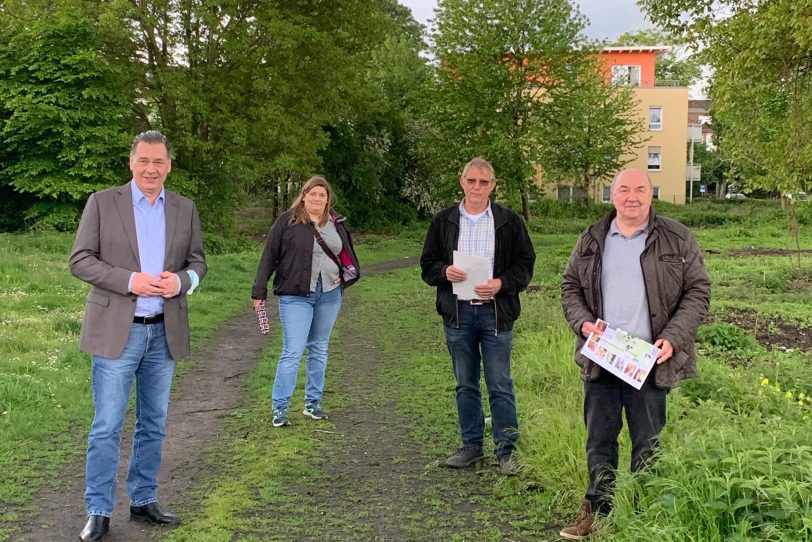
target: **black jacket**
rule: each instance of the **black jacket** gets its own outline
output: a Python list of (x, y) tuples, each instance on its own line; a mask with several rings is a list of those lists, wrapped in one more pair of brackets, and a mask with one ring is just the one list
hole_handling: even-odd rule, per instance
[[(263, 253), (260, 259), (252, 292), (252, 299), (267, 299), (267, 285), (271, 275), (275, 274), (273, 282), (273, 294), (278, 295), (295, 295), (309, 297), (314, 237), (312, 230), (305, 224), (289, 225), (293, 213), (291, 209), (279, 215), (273, 226), (267, 239)], [(354, 248), (351, 235), (344, 223), (346, 218), (331, 210), (337, 232), (354, 265), (359, 272), (356, 278), (341, 284), (343, 289), (360, 279), (360, 266)]]
[[(501, 279), (502, 287), (495, 297), (497, 331), (511, 330), (521, 311), (519, 293), (527, 288), (532, 277), (535, 260), (535, 252), (522, 218), (514, 211), (492, 202), (491, 209), (493, 213), (495, 233), (495, 248), (493, 277)], [(437, 287), (436, 308), (446, 325), (458, 327), (457, 299), (452, 290), (452, 283), (446, 278), (446, 268), (453, 263), (453, 252), (458, 247), (460, 213), (458, 204), (438, 213), (433, 219), (429, 228), (421, 257), (422, 278), (427, 284)]]

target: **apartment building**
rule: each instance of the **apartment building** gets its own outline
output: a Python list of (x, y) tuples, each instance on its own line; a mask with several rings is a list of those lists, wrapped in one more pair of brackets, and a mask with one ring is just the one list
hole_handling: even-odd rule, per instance
[[(686, 175), (687, 155), (686, 151), (688, 108), (688, 88), (679, 86), (678, 82), (655, 80), (655, 69), (657, 56), (669, 50), (668, 46), (625, 46), (604, 48), (600, 54), (605, 70), (607, 84), (626, 85), (632, 87), (638, 102), (638, 113), (644, 121), (643, 143), (638, 147), (629, 149), (630, 162), (625, 167), (635, 167), (648, 172), (653, 184), (655, 198), (677, 204), (684, 204), (686, 199)], [(588, 196), (606, 202), (610, 202), (609, 189), (611, 178), (601, 180), (601, 185)], [(558, 186), (548, 191), (548, 195), (562, 200), (580, 196), (574, 193), (572, 187)]]

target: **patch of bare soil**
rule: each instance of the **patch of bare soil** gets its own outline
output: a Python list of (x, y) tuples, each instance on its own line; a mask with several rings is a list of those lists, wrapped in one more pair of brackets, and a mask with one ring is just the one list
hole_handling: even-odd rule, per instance
[(427, 456), (410, 433), (409, 420), (398, 414), (395, 394), (388, 394), (382, 371), (399, 361), (384, 354), (380, 345), (363, 328), (363, 323), (352, 319), (353, 296), (350, 290), (345, 298), (338, 324), (339, 338), (331, 347), (331, 355), (343, 361), (341, 370), (329, 385), (349, 401), (344, 408), (329, 411), (334, 425), (330, 448), (316, 465), (323, 475), (294, 490), (303, 494), (321, 509), (323, 525), (317, 535), (307, 533), (308, 509), (288, 510), (286, 514), (302, 515), (302, 522), (292, 521), (291, 525), (304, 525), (303, 532), (291, 531), (287, 539), (296, 541), (369, 542), (450, 540), (457, 532), (471, 532), (477, 528), (477, 514), (489, 515), (489, 511), (474, 502), (476, 495), (488, 495), (495, 480), (495, 467), (484, 462), (477, 468), (450, 470), (441, 465), (440, 458)]
[(812, 328), (800, 326), (785, 322), (777, 317), (760, 315), (755, 311), (743, 309), (735, 312), (726, 314), (721, 318), (728, 323), (736, 325), (749, 332), (755, 331), (756, 339), (762, 344), (770, 348), (775, 348), (785, 350), (797, 350), (812, 351)]

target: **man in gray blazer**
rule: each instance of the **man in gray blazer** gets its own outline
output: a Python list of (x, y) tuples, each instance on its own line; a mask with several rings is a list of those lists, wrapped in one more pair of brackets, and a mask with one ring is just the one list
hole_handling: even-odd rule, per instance
[(100, 541), (109, 530), (109, 519), (114, 509), (121, 434), (132, 382), (136, 380), (136, 423), (127, 481), (131, 519), (157, 524), (177, 524), (180, 518), (158, 507), (157, 481), (171, 386), (176, 360), (190, 355), (190, 339), (186, 297), (202, 280), (207, 270), (197, 209), (193, 201), (163, 188), (171, 166), (171, 145), (164, 135), (156, 131), (146, 131), (135, 137), (131, 150), (129, 164), (133, 175), (131, 183), (92, 194), (85, 207), (69, 261), (71, 273), (91, 285), (79, 342), (81, 349), (92, 354), (92, 383), (95, 414), (88, 441), (85, 496), (88, 520), (80, 535), (83, 542)]

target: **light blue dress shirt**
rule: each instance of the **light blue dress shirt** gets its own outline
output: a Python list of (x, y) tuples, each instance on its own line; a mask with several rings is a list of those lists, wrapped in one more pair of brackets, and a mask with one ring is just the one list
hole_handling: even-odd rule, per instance
[[(137, 236), (137, 242), (141, 267), (140, 271), (157, 278), (164, 269), (164, 260), (166, 244), (165, 221), (165, 192), (163, 188), (155, 201), (153, 205), (132, 180), (131, 185), (133, 209)], [(150, 316), (163, 313), (164, 298), (160, 296), (147, 297), (138, 295), (135, 316)], [(133, 274), (130, 279), (130, 287), (132, 286)]]

